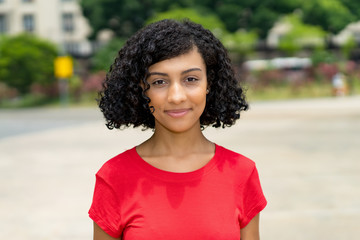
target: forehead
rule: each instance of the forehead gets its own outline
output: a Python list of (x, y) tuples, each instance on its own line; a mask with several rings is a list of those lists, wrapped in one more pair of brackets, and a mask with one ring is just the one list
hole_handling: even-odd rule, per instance
[(197, 48), (194, 48), (188, 52), (175, 57), (160, 61), (154, 64), (149, 67), (149, 71), (150, 73), (155, 71), (158, 72), (166, 72), (183, 71), (192, 68), (199, 68), (205, 72), (206, 72), (206, 66), (203, 58), (200, 53), (199, 53)]

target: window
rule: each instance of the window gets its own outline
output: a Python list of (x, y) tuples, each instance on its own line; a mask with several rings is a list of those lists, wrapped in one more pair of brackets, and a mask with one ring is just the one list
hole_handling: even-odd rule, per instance
[(23, 3), (30, 3), (34, 2), (34, 0), (22, 0)]
[(74, 15), (71, 13), (63, 13), (62, 16), (62, 27), (64, 32), (66, 32), (70, 33), (74, 31)]
[(23, 17), (23, 27), (24, 31), (31, 32), (33, 32), (35, 28), (34, 23), (34, 16), (31, 14), (25, 14)]
[(74, 42), (65, 42), (64, 45), (65, 51), (70, 54), (74, 55), (78, 54), (80, 49), (78, 48), (80, 47), (78, 43)]
[(0, 34), (2, 33), (6, 33), (7, 31), (7, 26), (6, 15), (4, 14), (0, 14)]

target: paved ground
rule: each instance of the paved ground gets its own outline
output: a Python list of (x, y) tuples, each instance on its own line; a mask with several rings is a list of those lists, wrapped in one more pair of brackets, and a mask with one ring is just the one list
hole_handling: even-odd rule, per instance
[[(212, 140), (224, 146), (244, 154), (257, 162), (264, 190), (269, 202), (261, 217), (261, 230), (262, 240), (317, 240), (321, 239), (332, 240), (344, 239), (351, 240), (359, 239), (360, 231), (360, 149), (360, 96), (349, 98), (290, 101), (286, 102), (254, 103), (251, 110), (243, 115), (237, 125), (229, 129), (221, 130), (208, 129), (204, 132)], [(103, 124), (101, 114), (95, 109), (31, 109), (33, 110), (0, 111), (0, 239), (23, 240), (66, 240), (91, 239), (92, 224), (86, 215), (91, 201), (95, 173), (104, 161), (116, 154), (146, 139), (152, 132), (129, 129), (124, 131), (108, 131)]]

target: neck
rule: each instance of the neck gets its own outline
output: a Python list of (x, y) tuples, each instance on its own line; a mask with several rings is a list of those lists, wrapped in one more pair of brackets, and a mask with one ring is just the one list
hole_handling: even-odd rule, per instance
[(149, 145), (152, 149), (156, 150), (156, 155), (160, 155), (164, 156), (168, 155), (175, 156), (180, 156), (185, 155), (191, 153), (199, 152), (203, 152), (207, 151), (212, 143), (207, 139), (205, 137), (200, 129), (200, 124), (193, 128), (188, 131), (179, 133), (168, 131), (161, 128), (155, 128), (155, 131), (152, 137), (147, 141)]

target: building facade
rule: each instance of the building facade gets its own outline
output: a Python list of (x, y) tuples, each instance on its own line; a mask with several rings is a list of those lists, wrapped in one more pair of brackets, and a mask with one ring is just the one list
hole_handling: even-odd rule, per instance
[(334, 44), (337, 46), (341, 46), (345, 45), (348, 41), (353, 40), (359, 45), (360, 45), (360, 21), (356, 21), (358, 22), (353, 22), (349, 24), (341, 31), (336, 35), (332, 39)]
[(14, 35), (26, 32), (31, 33), (37, 36), (48, 40), (57, 44), (63, 53), (79, 57), (87, 56), (91, 54), (92, 50), (91, 43), (87, 40), (87, 36), (91, 33), (91, 29), (86, 19), (82, 14), (78, 0), (0, 0), (0, 34), (10, 35)]

